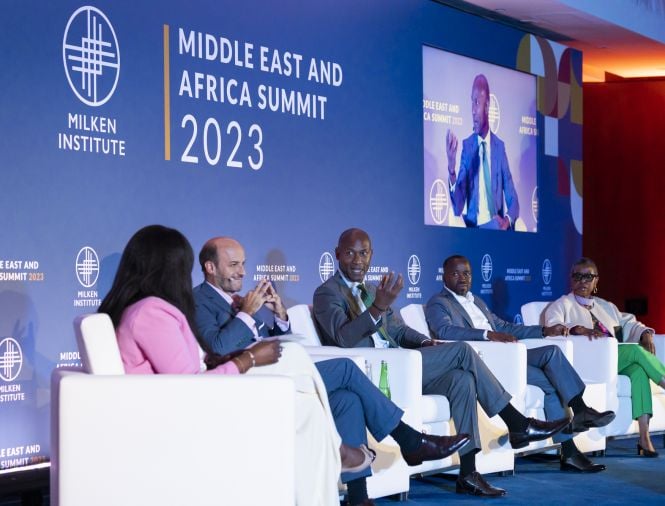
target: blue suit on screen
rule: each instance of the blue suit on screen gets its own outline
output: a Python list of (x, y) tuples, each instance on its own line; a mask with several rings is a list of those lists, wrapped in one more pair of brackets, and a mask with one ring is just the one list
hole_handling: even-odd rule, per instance
[[(479, 208), (479, 170), (481, 170), (481, 164), (478, 134), (473, 133), (463, 141), (460, 168), (455, 187), (451, 192), (451, 198), (454, 214), (460, 216), (466, 203), (467, 211), (463, 218), (467, 227), (476, 227)], [(493, 199), (496, 206), (496, 214), (503, 217), (509, 216), (513, 226), (519, 214), (519, 202), (512, 178), (506, 154), (504, 143), (496, 134), (490, 133), (490, 163)], [(504, 195), (507, 207), (507, 211), (504, 205)]]

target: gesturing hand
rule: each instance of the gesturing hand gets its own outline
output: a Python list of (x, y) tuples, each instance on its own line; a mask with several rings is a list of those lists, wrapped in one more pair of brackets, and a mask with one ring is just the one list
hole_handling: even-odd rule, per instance
[(267, 279), (262, 279), (254, 290), (250, 290), (243, 299), (240, 310), (250, 315), (255, 314), (268, 299), (267, 293), (271, 283)]
[(275, 315), (281, 319), (286, 321), (288, 318), (286, 310), (282, 302), (280, 297), (275, 290), (271, 283), (268, 283), (268, 287), (266, 291), (266, 297), (265, 306), (272, 311)]
[(376, 290), (374, 305), (379, 307), (378, 309), (383, 310), (387, 309), (394, 301), (403, 287), (403, 276), (400, 274), (395, 277), (394, 271), (389, 274), (383, 276)]
[(487, 336), (488, 340), (498, 342), (517, 342), (517, 339), (513, 336), (509, 334), (505, 333), (492, 331), (488, 331)]

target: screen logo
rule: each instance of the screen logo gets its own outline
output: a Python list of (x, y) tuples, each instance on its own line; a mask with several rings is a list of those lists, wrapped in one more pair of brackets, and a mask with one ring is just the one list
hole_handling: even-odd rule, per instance
[(538, 218), (539, 204), (537, 191), (538, 187), (536, 186), (532, 192), (531, 203), (532, 214), (535, 222), (537, 223), (538, 222)]
[(430, 211), (432, 218), (436, 224), (443, 224), (448, 216), (449, 201), (448, 200), (448, 191), (444, 182), (440, 179), (436, 179), (433, 183), (430, 189)]
[(553, 272), (551, 261), (547, 258), (543, 261), (542, 268), (542, 278), (545, 285), (549, 285), (551, 281), (552, 275), (552, 270)]
[(421, 264), (419, 258), (415, 255), (411, 255), (409, 259), (407, 268), (408, 278), (412, 285), (416, 285), (419, 281), (421, 273)]
[(65, 71), (71, 89), (82, 102), (90, 106), (101, 106), (109, 100), (114, 92), (118, 81), (120, 69), (120, 54), (118, 42), (112, 25), (104, 13), (100, 10), (91, 6), (85, 6), (76, 10), (70, 18), (65, 29), (62, 48)]
[(334, 273), (335, 269), (333, 256), (329, 252), (325, 251), (321, 256), (319, 262), (319, 273), (321, 281), (324, 282)]
[(488, 114), (489, 124), (491, 130), (493, 134), (498, 134), (500, 123), (500, 108), (498, 100), (495, 94), (490, 93), (490, 101)]
[(94, 249), (86, 246), (81, 249), (78, 253), (75, 266), (77, 278), (79, 282), (83, 287), (88, 288), (92, 287), (96, 283), (99, 273), (99, 262), (98, 257)]
[(7, 382), (12, 381), (17, 378), (21, 370), (23, 361), (23, 357), (21, 348), (18, 342), (14, 339), (10, 337), (7, 337), (0, 342), (0, 378)]
[(485, 282), (489, 282), (492, 276), (493, 266), (492, 260), (490, 254), (486, 254), (482, 257), (481, 264), (481, 271), (482, 277)]

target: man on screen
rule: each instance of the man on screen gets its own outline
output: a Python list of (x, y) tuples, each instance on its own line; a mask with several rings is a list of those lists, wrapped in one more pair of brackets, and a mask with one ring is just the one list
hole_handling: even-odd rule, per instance
[[(505, 230), (514, 228), (515, 221), (519, 215), (519, 204), (506, 155), (504, 142), (489, 130), (489, 117), (490, 93), (488, 81), (482, 73), (474, 78), (471, 97), (473, 128), (473, 133), (463, 141), (459, 173), (456, 174), (456, 157), (458, 146), (458, 138), (448, 129), (446, 136), (446, 152), (448, 160), (449, 188), (455, 216), (460, 216), (466, 203), (467, 211), (463, 218), (467, 227), (476, 227)], [(507, 209), (503, 206), (505, 197)]]

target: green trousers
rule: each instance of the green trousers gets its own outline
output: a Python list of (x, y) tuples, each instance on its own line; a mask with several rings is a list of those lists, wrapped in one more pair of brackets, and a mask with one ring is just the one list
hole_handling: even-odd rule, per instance
[(656, 356), (645, 350), (642, 346), (637, 344), (633, 345), (618, 345), (618, 373), (629, 377), (631, 384), (632, 406), (632, 416), (634, 420), (644, 414), (653, 415), (651, 388), (649, 380), (657, 384), (660, 382), (665, 375), (665, 366), (660, 362)]

